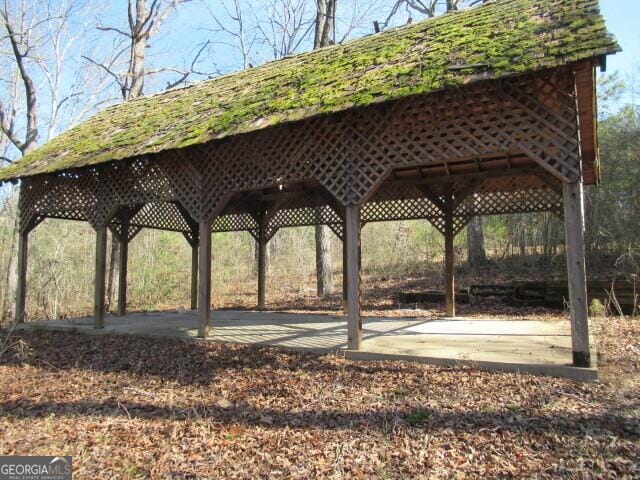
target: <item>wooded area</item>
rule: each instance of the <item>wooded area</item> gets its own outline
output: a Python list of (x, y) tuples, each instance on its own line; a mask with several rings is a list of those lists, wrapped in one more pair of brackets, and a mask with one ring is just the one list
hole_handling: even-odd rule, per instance
[[(144, 68), (144, 50), (165, 21), (180, 7), (180, 1), (147, 3), (142, 1), (130, 2), (128, 29), (98, 24), (99, 35), (114, 35), (119, 48), (106, 60), (89, 51), (81, 52), (86, 72), (70, 87), (62, 79), (70, 66), (79, 61), (71, 46), (92, 28), (88, 23), (79, 28), (69, 22), (87, 11), (85, 4), (64, 3), (55, 11), (26, 3), (6, 3), (2, 13), (10, 47), (4, 59), (6, 67), (15, 72), (8, 97), (2, 102), (5, 158), (10, 162), (16, 151), (26, 153), (34, 144), (86, 116), (92, 106), (108, 100), (108, 92), (118, 91), (125, 100), (140, 95), (145, 78), (173, 74), (169, 87), (205, 74), (197, 62), (220, 39), (215, 36), (197, 47), (189, 69), (179, 70), (172, 67)], [(607, 106), (626, 89), (634, 88), (615, 79), (607, 79), (600, 98), (602, 115), (600, 127), (603, 176), (601, 187), (587, 190), (587, 256), (589, 277), (607, 281), (623, 278), (633, 281), (638, 272), (638, 236), (633, 222), (624, 221), (638, 212), (638, 188), (629, 172), (637, 173), (638, 113), (633, 104), (611, 112)], [(564, 240), (561, 222), (550, 212), (475, 219), (455, 241), (459, 272), (465, 272), (473, 265), (475, 278), (499, 278), (508, 269), (505, 281), (564, 277)], [(93, 247), (90, 230), (84, 225), (48, 220), (34, 232), (29, 283), (37, 287), (30, 290), (29, 310), (47, 319), (90, 312), (91, 302)], [(151, 231), (142, 233), (131, 245), (130, 302), (133, 309), (188, 307), (191, 249), (178, 234)], [(340, 279), (341, 247), (326, 227), (316, 227), (315, 246), (308, 229), (280, 230), (266, 248), (266, 264), (271, 298), (303, 294), (309, 298), (317, 267), (317, 293), (331, 293), (331, 274)], [(425, 287), (442, 288), (440, 266), (444, 245), (437, 231), (427, 222), (412, 221), (386, 225), (371, 224), (363, 230), (363, 270), (371, 278), (389, 278), (410, 273), (425, 278)], [(275, 59), (303, 46), (317, 24), (314, 47), (335, 42), (334, 19), (335, 3), (319, 3), (316, 11), (306, 4), (272, 4), (275, 11), (282, 8), (294, 29), (280, 29), (278, 39), (269, 36), (249, 6), (237, 1), (226, 10), (226, 19), (211, 10), (215, 34), (230, 38), (241, 51), (245, 68), (257, 44), (286, 47), (272, 49)], [(214, 305), (249, 305), (257, 268), (257, 247), (247, 234), (225, 233), (214, 235)], [(3, 196), (0, 265), (7, 281), (1, 286), (5, 318), (12, 312), (16, 249), (15, 228), (16, 190), (8, 188)], [(437, 14), (437, 3), (401, 2), (393, 5), (383, 25), (389, 24), (404, 11), (429, 16)], [(359, 4), (361, 15), (345, 21), (338, 12), (338, 29), (344, 38), (367, 23), (375, 4)], [(111, 242), (107, 290), (108, 308), (115, 308), (118, 242)], [(16, 128), (20, 113), (29, 120), (25, 128)], [(41, 78), (46, 78), (42, 92), (35, 92), (35, 84), (42, 85)], [(309, 256), (315, 247), (316, 261), (309, 261)], [(11, 36), (16, 27), (25, 33)], [(517, 268), (501, 268), (505, 263)], [(156, 252), (155, 259), (145, 252)]]

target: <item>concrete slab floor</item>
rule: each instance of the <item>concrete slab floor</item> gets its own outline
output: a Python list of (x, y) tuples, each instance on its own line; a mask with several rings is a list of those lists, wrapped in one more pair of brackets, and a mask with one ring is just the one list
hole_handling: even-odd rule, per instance
[[(326, 315), (272, 312), (228, 311), (212, 312), (209, 340), (280, 346), (292, 349), (319, 352), (344, 351), (347, 357), (355, 359), (406, 359), (441, 364), (470, 364), (485, 368), (566, 376), (586, 380), (596, 379), (596, 369), (576, 369), (571, 366), (571, 343), (569, 321), (505, 320), (450, 318), (399, 317), (363, 317), (363, 349), (357, 352), (346, 350), (347, 331), (346, 318), (340, 314), (333, 316)], [(89, 317), (24, 324), (21, 328), (72, 329), (93, 334), (119, 333), (182, 338), (197, 338), (197, 312), (188, 310), (134, 313), (122, 317), (106, 316), (104, 330), (93, 329), (93, 319)]]

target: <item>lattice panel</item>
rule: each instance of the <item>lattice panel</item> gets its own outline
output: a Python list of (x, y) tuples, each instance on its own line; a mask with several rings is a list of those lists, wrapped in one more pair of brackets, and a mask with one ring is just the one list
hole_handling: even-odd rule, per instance
[[(123, 240), (123, 225), (120, 223), (115, 221), (110, 223), (108, 227), (115, 236), (121, 241)], [(125, 239), (127, 243), (131, 241), (141, 231), (143, 227), (139, 226), (130, 226), (127, 230), (127, 235), (126, 239)]]
[(541, 76), (535, 78), (533, 96), (531, 91), (522, 90), (511, 82), (500, 82), (503, 87), (500, 92), (501, 103), (518, 111), (526, 111), (529, 118), (525, 121), (521, 118), (515, 118), (511, 132), (507, 130), (502, 134), (519, 145), (522, 151), (550, 171), (556, 173), (570, 181), (577, 181), (581, 178), (579, 145), (577, 133), (578, 129), (576, 110), (575, 81), (573, 77), (559, 75), (552, 78)]
[(288, 208), (279, 209), (269, 222), (266, 234), (267, 238), (271, 238), (279, 228), (320, 225), (328, 225), (337, 236), (342, 239), (343, 225), (343, 221), (340, 217), (333, 209), (328, 206), (323, 207)]
[(254, 216), (248, 213), (244, 213), (240, 214), (232, 214), (222, 215), (216, 218), (217, 219), (213, 222), (212, 231), (215, 232), (223, 232), (242, 231), (257, 232), (259, 226)]
[(66, 176), (55, 177), (39, 176), (24, 179), (22, 183), (19, 202), (20, 218), (20, 228), (23, 232), (28, 230), (35, 219), (39, 216), (50, 216), (56, 218), (78, 220), (88, 220), (87, 212), (91, 205), (95, 203), (95, 199), (90, 190), (84, 189), (79, 179)]
[(180, 232), (185, 232), (190, 231), (192, 227), (183, 216), (178, 208), (174, 203), (164, 202), (160, 203), (150, 203), (141, 208), (139, 212), (134, 215), (130, 221), (131, 225), (137, 225), (148, 228), (154, 228), (164, 230)]
[[(220, 214), (234, 193), (304, 182), (318, 182), (343, 206), (366, 202), (392, 169), (459, 161), (484, 157), (524, 153), (558, 177), (576, 179), (580, 170), (574, 76), (569, 69), (563, 68), (543, 74), (475, 84), (434, 94), (419, 96), (273, 127), (180, 150), (53, 175), (44, 175), (24, 180), (20, 203), (21, 228), (26, 228), (39, 215), (55, 215), (86, 219), (94, 226), (107, 225), (121, 206), (173, 201), (179, 201), (194, 221), (212, 221)], [(425, 217), (440, 222), (423, 202), (395, 205), (402, 217), (422, 208)], [(164, 218), (160, 215), (148, 221), (180, 230), (175, 223), (179, 217)]]
[(442, 212), (432, 203), (428, 199), (420, 198), (422, 199), (392, 200), (370, 202), (363, 205), (361, 215), (361, 221), (364, 223), (380, 221), (397, 220), (422, 219), (437, 219), (442, 217)]
[(563, 199), (556, 193), (547, 189), (531, 189), (512, 192), (492, 192), (476, 193), (467, 197), (456, 210), (455, 216), (468, 219), (474, 216), (530, 212), (541, 212), (550, 211), (562, 217), (563, 211)]

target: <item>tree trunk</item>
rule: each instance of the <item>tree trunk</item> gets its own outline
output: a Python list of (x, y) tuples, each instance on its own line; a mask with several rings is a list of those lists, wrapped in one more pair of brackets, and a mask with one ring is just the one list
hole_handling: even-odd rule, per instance
[(467, 227), (468, 264), (472, 267), (480, 266), (486, 262), (486, 255), (484, 245), (484, 238), (482, 218), (480, 217), (473, 217)]
[(317, 11), (315, 24), (314, 49), (325, 47), (334, 43), (335, 26), (336, 0), (317, 0)]
[[(17, 278), (16, 261), (18, 253), (18, 243), (17, 241), (19, 225), (19, 213), (16, 207), (13, 229), (11, 233), (9, 255), (7, 261), (7, 267), (5, 281), (6, 288), (4, 294), (2, 309), (2, 323), (7, 323), (14, 317), (15, 301), (14, 295), (17, 285)], [(13, 187), (10, 197), (17, 194), (17, 188)], [(10, 198), (6, 201), (12, 201)]]
[[(154, 21), (152, 13), (148, 11), (147, 0), (135, 0), (135, 23), (131, 25), (132, 29), (130, 40), (131, 44), (130, 51), (130, 56), (127, 77), (122, 92), (124, 100), (130, 100), (142, 96), (144, 92), (145, 66), (145, 50), (147, 46), (148, 33), (145, 33), (144, 27), (145, 22), (150, 21)], [(111, 244), (108, 273), (106, 300), (106, 308), (109, 312), (114, 300), (114, 282), (117, 260), (119, 256), (120, 245), (117, 239), (111, 234)], [(129, 12), (133, 20), (132, 0), (129, 0)]]
[[(317, 295), (323, 297), (333, 293), (333, 288), (331, 262), (331, 248), (329, 227), (322, 225), (316, 225), (315, 229), (316, 261)], [(314, 49), (325, 47), (334, 43), (335, 25), (336, 0), (317, 0), (317, 11), (315, 25)]]
[(331, 264), (331, 244), (329, 234), (329, 228), (324, 225), (317, 225), (315, 229), (316, 255), (317, 296), (323, 297), (333, 293), (333, 288)]

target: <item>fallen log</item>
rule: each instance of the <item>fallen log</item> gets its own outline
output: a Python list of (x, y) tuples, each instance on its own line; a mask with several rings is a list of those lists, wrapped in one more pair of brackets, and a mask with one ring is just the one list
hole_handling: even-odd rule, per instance
[[(398, 301), (405, 304), (420, 303), (444, 303), (445, 299), (445, 293), (442, 291), (425, 291), (421, 292), (400, 292), (398, 295)], [(459, 290), (455, 292), (456, 298), (456, 302), (463, 303), (469, 303), (469, 294), (468, 290)]]

